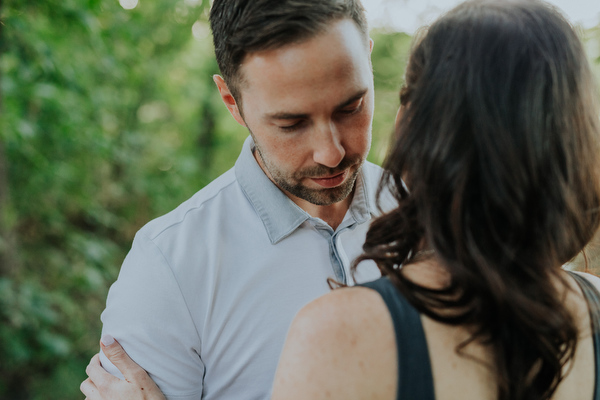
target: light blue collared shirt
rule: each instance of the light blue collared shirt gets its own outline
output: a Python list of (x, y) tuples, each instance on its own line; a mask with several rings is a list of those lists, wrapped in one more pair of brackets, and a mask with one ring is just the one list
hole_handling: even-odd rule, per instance
[[(352, 284), (349, 269), (352, 260), (360, 254), (370, 219), (376, 214), (375, 196), (382, 169), (366, 162), (357, 179), (353, 199), (343, 221), (335, 231), (322, 220), (312, 217), (294, 203), (268, 179), (253, 156), (253, 142), (249, 137), (234, 167), (171, 212), (150, 222), (138, 232), (117, 280), (110, 289), (105, 310), (102, 315), (103, 332), (113, 335), (137, 363), (147, 370), (169, 400), (214, 399), (268, 399), (279, 357), (289, 325), (300, 308), (329, 291), (327, 277)], [(362, 282), (380, 277), (374, 263), (362, 263), (356, 275), (356, 280)], [(109, 372), (120, 375), (102, 354), (102, 363)]]

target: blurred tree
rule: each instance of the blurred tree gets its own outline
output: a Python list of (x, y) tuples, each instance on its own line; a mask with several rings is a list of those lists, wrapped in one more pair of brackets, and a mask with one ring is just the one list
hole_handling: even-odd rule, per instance
[(399, 105), (399, 90), (403, 82), (404, 72), (412, 40), (408, 34), (375, 29), (371, 31), (371, 36), (374, 41), (374, 45), (371, 57), (373, 66), (375, 91), (375, 111), (373, 123), (373, 141), (369, 159), (377, 164), (381, 164), (385, 156), (393, 129), (395, 118)]
[[(0, 399), (81, 398), (78, 387), (90, 357), (97, 349), (100, 325), (99, 317), (107, 293), (135, 233), (142, 224), (176, 206), (233, 163), (245, 133), (228, 123), (217, 123), (228, 111), (212, 106), (221, 101), (212, 86), (212, 74), (217, 73), (207, 22), (208, 0), (162, 1), (144, 2), (132, 10), (124, 10), (118, 3), (95, 0), (7, 0), (1, 5), (0, 68), (0, 235)], [(217, 134), (218, 129), (228, 129), (228, 134)]]

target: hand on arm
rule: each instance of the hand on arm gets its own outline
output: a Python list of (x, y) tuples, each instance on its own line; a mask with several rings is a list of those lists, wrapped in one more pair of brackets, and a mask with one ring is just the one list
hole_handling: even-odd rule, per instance
[[(167, 397), (183, 400), (195, 400), (201, 397), (203, 386), (204, 366), (199, 356), (200, 343), (198, 333), (175, 273), (162, 250), (141, 231), (136, 236), (131, 250), (125, 259), (117, 280), (111, 287), (108, 295), (106, 308), (102, 314), (103, 332), (118, 338), (119, 344), (139, 366), (146, 370), (156, 384)], [(100, 361), (104, 370), (117, 377), (124, 378), (108, 356), (108, 347), (100, 355)]]
[(102, 350), (107, 357), (119, 370), (126, 379), (122, 380), (105, 371), (100, 363), (98, 353), (92, 358), (86, 370), (88, 377), (80, 386), (82, 393), (86, 395), (86, 399), (93, 400), (165, 400), (164, 396), (160, 390), (144, 369), (143, 369), (131, 359), (117, 341), (105, 334), (100, 343)]

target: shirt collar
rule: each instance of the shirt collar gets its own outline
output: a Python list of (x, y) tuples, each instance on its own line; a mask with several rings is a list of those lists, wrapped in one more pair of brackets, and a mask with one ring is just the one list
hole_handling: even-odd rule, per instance
[[(250, 135), (244, 143), (242, 151), (235, 164), (235, 175), (244, 193), (261, 219), (272, 244), (276, 244), (296, 230), (302, 223), (312, 218), (311, 216), (292, 201), (268, 178), (257, 162), (253, 154), (254, 143)], [(364, 175), (364, 166), (356, 180), (356, 188), (349, 212), (353, 219), (358, 223), (366, 222), (371, 217), (373, 200), (371, 194), (375, 192), (367, 185), (373, 182), (366, 182)]]
[(363, 223), (367, 221), (375, 214), (371, 208), (371, 204), (375, 204), (374, 201), (375, 190), (369, 186), (375, 182), (370, 182), (366, 179), (365, 168), (364, 163), (357, 177), (355, 185), (354, 195), (348, 212), (353, 216), (357, 223)]

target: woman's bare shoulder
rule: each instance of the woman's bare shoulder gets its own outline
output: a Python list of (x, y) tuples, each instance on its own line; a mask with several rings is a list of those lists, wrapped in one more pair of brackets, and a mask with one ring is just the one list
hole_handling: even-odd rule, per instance
[(366, 348), (375, 336), (381, 335), (382, 330), (389, 328), (391, 337), (393, 338), (393, 324), (387, 308), (382, 298), (376, 291), (363, 287), (354, 287), (337, 289), (315, 300), (300, 310), (293, 322), (287, 338), (302, 337), (307, 347), (320, 348), (326, 352), (337, 353), (355, 352)]
[(295, 319), (309, 323), (316, 323), (320, 329), (338, 329), (340, 323), (347, 324), (359, 324), (367, 320), (371, 322), (379, 318), (384, 319), (390, 315), (387, 312), (387, 308), (380, 295), (375, 291), (368, 288), (358, 286), (337, 289), (327, 294), (316, 299), (303, 308), (298, 314)]
[[(396, 362), (395, 339), (391, 318), (383, 301), (377, 292), (362, 286), (335, 290), (310, 303), (299, 312), (291, 325), (278, 368), (273, 393), (273, 399), (329, 398), (327, 393), (336, 395), (331, 398), (357, 399), (362, 398), (382, 399), (395, 391)], [(374, 380), (367, 378), (379, 375), (381, 379)]]

